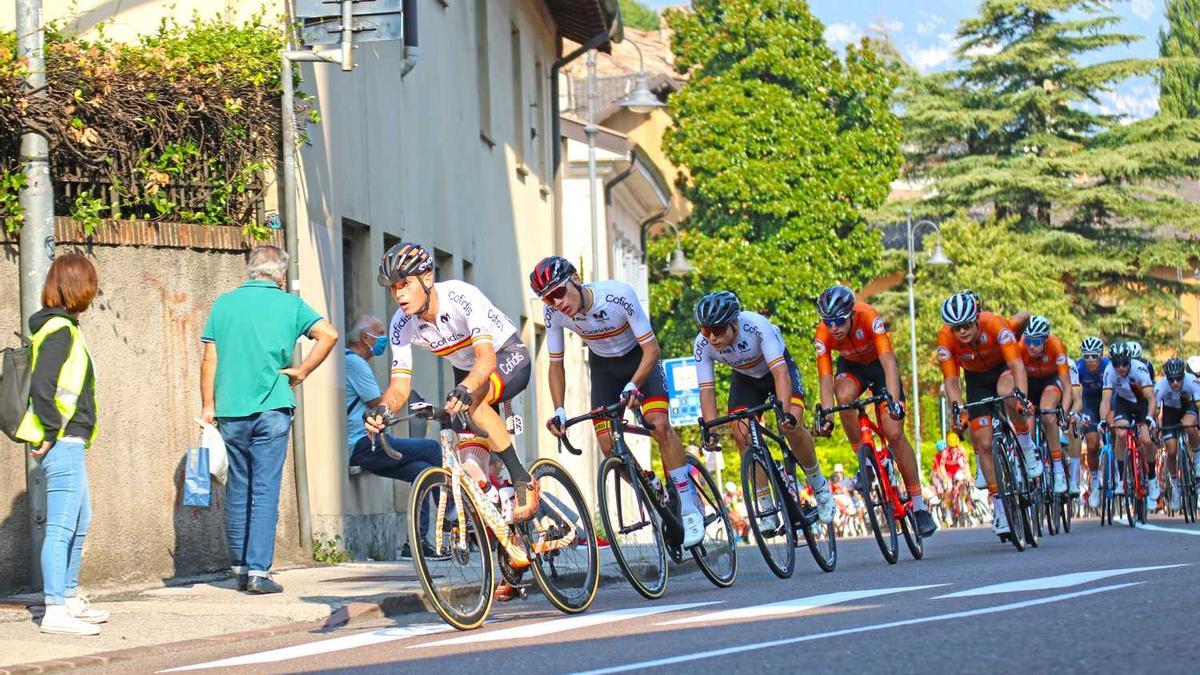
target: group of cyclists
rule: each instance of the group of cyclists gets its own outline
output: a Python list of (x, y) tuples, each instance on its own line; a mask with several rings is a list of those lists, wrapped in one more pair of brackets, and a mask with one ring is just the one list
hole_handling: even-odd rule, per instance
[[(1191, 451), (1200, 447), (1200, 435), (1195, 427), (1200, 383), (1179, 358), (1168, 359), (1158, 382), (1136, 343), (1113, 343), (1105, 358), (1103, 341), (1092, 336), (1082, 342), (1082, 358), (1073, 363), (1046, 318), (1023, 312), (1009, 318), (984, 310), (976, 293), (964, 290), (944, 300), (936, 350), (956, 432), (969, 432), (982, 481), (994, 499), (994, 531), (1003, 535), (1009, 528), (999, 502), (992, 456), (992, 419), (987, 409), (968, 405), (990, 397), (1015, 395), (1004, 401), (1031, 479), (1044, 471), (1032, 437), (1032, 425), (1040, 420), (1056, 492), (1078, 494), (1080, 449), (1086, 444), (1095, 500), (1100, 436), (1105, 427), (1136, 426), (1148, 477), (1154, 473), (1153, 430), (1162, 426), (1167, 443), (1176, 444), (1184, 436)], [(366, 427), (372, 434), (382, 431), (391, 415), (405, 405), (411, 390), (412, 346), (416, 345), (452, 363), (455, 385), (445, 401), (446, 413), (468, 416), (487, 437), (459, 429), (459, 450), (466, 457), (490, 451), (499, 457), (514, 486), (512, 519), (519, 524), (537, 514), (541, 490), (518, 458), (498, 406), (527, 388), (534, 362), (511, 320), (475, 286), (459, 280), (434, 280), (434, 257), (422, 245), (405, 242), (391, 247), (380, 261), (378, 281), (398, 304), (389, 329), (392, 358), (389, 384), (379, 405), (366, 412)], [(546, 425), (552, 434), (562, 437), (567, 416), (564, 406), (567, 381), (563, 360), (566, 329), (578, 335), (588, 347), (591, 404), (595, 409), (620, 401), (641, 410), (661, 454), (662, 463), (678, 495), (685, 549), (703, 540), (705, 527), (681, 440), (669, 423), (667, 388), (654, 329), (633, 288), (617, 279), (584, 283), (573, 264), (559, 255), (542, 259), (529, 274), (530, 289), (543, 302), (549, 360), (548, 385), (555, 412)], [(697, 326), (694, 349), (704, 420), (718, 417), (714, 367), (718, 361), (732, 368), (727, 407), (731, 413), (778, 400), (777, 423), (804, 475), (822, 523), (833, 522), (836, 504), (815, 452), (813, 435), (831, 435), (834, 423), (820, 414), (812, 432), (803, 423), (807, 396), (800, 372), (779, 328), (763, 315), (743, 309), (735, 293), (723, 290), (704, 295), (693, 310)], [(903, 428), (907, 402), (888, 327), (878, 312), (840, 283), (823, 291), (815, 303), (820, 320), (813, 337), (821, 408), (853, 402), (867, 392), (887, 398), (876, 410), (881, 430), (894, 456), (922, 538), (938, 529), (923, 499), (917, 460)], [(853, 410), (840, 412), (847, 440), (857, 449), (859, 429)], [(606, 453), (611, 449), (610, 421), (594, 425), (599, 445)], [(733, 441), (745, 452), (748, 438), (743, 426), (733, 425)], [(1059, 443), (1059, 426), (1075, 429), (1065, 454)], [(718, 451), (716, 435), (705, 434), (705, 450)], [(1062, 408), (1061, 419), (1035, 413)], [(488, 462), (476, 458), (476, 470), (486, 474)], [(1157, 499), (1157, 482), (1150, 477), (1150, 495)]]

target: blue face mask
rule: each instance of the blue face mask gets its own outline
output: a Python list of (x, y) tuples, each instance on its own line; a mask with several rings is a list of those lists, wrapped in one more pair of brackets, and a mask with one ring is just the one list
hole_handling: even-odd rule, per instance
[(372, 355), (377, 357), (383, 355), (387, 348), (388, 340), (386, 335), (377, 337), (371, 349)]

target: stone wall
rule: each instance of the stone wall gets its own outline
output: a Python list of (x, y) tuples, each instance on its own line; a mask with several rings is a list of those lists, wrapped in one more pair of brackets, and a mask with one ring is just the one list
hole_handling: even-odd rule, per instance
[[(85, 252), (99, 268), (100, 292), (92, 309), (82, 315), (81, 326), (93, 355), (97, 380), (99, 435), (86, 457), (94, 516), (84, 553), (82, 581), (85, 586), (125, 585), (220, 569), (227, 567), (222, 496), (219, 489), (209, 510), (181, 506), (182, 467), (185, 450), (198, 439), (199, 387), (200, 333), (215, 296), (242, 283), (246, 251), (236, 228), (201, 228), (163, 224), (109, 224), (89, 243), (66, 221), (58, 221), (59, 251)], [(0, 594), (28, 589), (31, 582), (29, 508), (22, 448), (0, 435)], [(15, 345), (19, 319), (17, 242), (0, 238), (0, 337), (0, 345)], [(293, 468), (290, 457), (284, 474), (277, 542), (277, 562), (299, 561), (304, 555), (299, 539)]]

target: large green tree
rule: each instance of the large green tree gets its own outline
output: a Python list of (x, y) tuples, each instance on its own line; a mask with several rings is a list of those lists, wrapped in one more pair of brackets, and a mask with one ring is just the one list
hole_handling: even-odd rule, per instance
[(895, 81), (868, 43), (850, 48), (842, 59), (823, 40), (823, 27), (801, 0), (696, 0), (690, 12), (668, 12), (676, 68), (687, 77), (687, 85), (670, 99), (674, 123), (664, 143), (670, 159), (685, 170), (680, 187), (695, 209), (682, 228), (684, 250), (699, 270), (684, 281), (657, 272), (675, 243), (666, 237), (651, 245), (653, 268), (651, 302), (665, 356), (688, 355), (697, 329), (691, 314), (696, 301), (706, 292), (725, 288), (738, 293), (747, 309), (765, 312), (781, 327), (802, 368), (811, 367), (811, 332), (816, 319), (813, 298), (826, 286), (839, 280), (859, 285), (874, 277), (881, 250), (879, 234), (868, 226), (862, 212), (883, 202), (900, 167), (899, 124), (889, 104)]
[[(985, 0), (976, 16), (958, 26), (960, 68), (918, 79), (901, 93), (909, 177), (929, 182), (928, 197), (912, 206), (922, 214), (942, 216), (967, 212), (1012, 222), (1012, 237), (1051, 230), (1076, 235), (1088, 242), (1088, 247), (1062, 250), (1057, 265), (1026, 270), (1028, 284), (1061, 283), (1092, 331), (1111, 337), (1138, 337), (1151, 345), (1172, 342), (1178, 335), (1173, 313), (1180, 284), (1161, 272), (1186, 262), (1190, 248), (1185, 239), (1200, 231), (1200, 210), (1180, 196), (1177, 179), (1195, 175), (1196, 158), (1200, 157), (1200, 125), (1193, 121), (1161, 117), (1135, 122), (1101, 111), (1103, 95), (1131, 76), (1151, 72), (1159, 66), (1158, 60), (1101, 60), (1096, 51), (1129, 44), (1139, 37), (1114, 31), (1120, 20), (1103, 0)], [(1097, 267), (1085, 264), (1090, 257), (1117, 264)], [(993, 267), (1007, 266), (1005, 258), (993, 256)]]
[(637, 0), (620, 0), (619, 5), (624, 25), (638, 30), (649, 31), (658, 30), (660, 26), (659, 17), (656, 12)]
[(1159, 32), (1159, 45), (1160, 55), (1164, 61), (1160, 81), (1160, 109), (1162, 114), (1175, 117), (1200, 118), (1200, 35), (1200, 0), (1166, 0), (1167, 27)]

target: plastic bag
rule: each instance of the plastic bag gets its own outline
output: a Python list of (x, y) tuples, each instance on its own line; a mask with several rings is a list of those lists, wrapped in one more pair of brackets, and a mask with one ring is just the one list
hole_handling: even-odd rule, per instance
[(207, 508), (211, 505), (211, 476), (208, 469), (209, 465), (209, 448), (192, 446), (187, 449), (185, 467), (183, 504), (187, 506)]
[(209, 472), (218, 483), (224, 485), (227, 479), (228, 463), (227, 452), (222, 437), (216, 427), (205, 423), (200, 418), (194, 418), (196, 422), (202, 429), (200, 445), (208, 449), (208, 462)]

